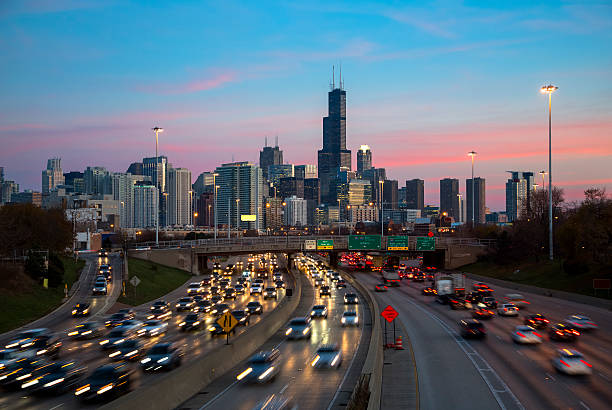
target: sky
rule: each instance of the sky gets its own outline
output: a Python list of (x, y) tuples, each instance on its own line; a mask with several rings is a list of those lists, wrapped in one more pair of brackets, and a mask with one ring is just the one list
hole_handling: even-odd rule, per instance
[(0, 166), (5, 166), (5, 177), (20, 183), (22, 189), (41, 190), (41, 172), (48, 158), (61, 156), (63, 171), (83, 171), (86, 166), (103, 166), (112, 171), (125, 172), (130, 164), (155, 153), (153, 126), (161, 126), (160, 150), (174, 166), (190, 168), (194, 181), (198, 175), (232, 159), (257, 163), (266, 135), (271, 145), (277, 135), (286, 162), (316, 164), (333, 65), (341, 68), (347, 96), (347, 147), (353, 151), (353, 168), (358, 147), (366, 143), (372, 148), (374, 166), (387, 168), (387, 176), (404, 185), (406, 179), (425, 179), (426, 203), (439, 203), (439, 178), (458, 177), (462, 193), (472, 170), (468, 151), (476, 150), (475, 174), (486, 179), (487, 206), (493, 210), (505, 210), (505, 183), (511, 170), (540, 172), (548, 169), (548, 100), (538, 89), (549, 82), (559, 87), (552, 100), (553, 184), (563, 187), (567, 200), (579, 200), (587, 187), (612, 187), (612, 2), (608, 1), (432, 1), (255, 1), (1, 0), (0, 7)]

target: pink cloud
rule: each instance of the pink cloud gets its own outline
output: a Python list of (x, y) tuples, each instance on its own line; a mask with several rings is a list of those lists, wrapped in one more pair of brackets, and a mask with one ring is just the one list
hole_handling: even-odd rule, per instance
[(146, 85), (138, 86), (134, 89), (141, 92), (165, 95), (185, 94), (205, 91), (221, 87), (226, 84), (239, 81), (237, 74), (231, 71), (228, 71), (223, 73), (196, 79), (187, 82), (179, 83), (163, 83), (152, 85)]

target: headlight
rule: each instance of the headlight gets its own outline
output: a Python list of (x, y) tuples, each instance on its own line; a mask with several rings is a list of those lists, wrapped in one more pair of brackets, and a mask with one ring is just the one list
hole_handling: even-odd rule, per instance
[(259, 380), (263, 380), (274, 370), (274, 366), (272, 366), (268, 369), (258, 377)]
[(83, 386), (77, 389), (75, 393), (77, 396), (86, 392), (90, 390), (90, 384)]
[(184, 326), (185, 324), (184, 320), (183, 322), (179, 323), (179, 326)]
[(315, 313), (314, 309), (312, 312), (311, 310), (311, 315), (314, 315)]
[(309, 327), (305, 328), (302, 332), (303, 335), (305, 335), (311, 330), (308, 328)]
[(34, 380), (33, 380), (23, 384), (22, 385), (21, 387), (25, 389), (25, 388), (29, 387), (38, 383), (39, 381), (40, 380), (36, 379)]
[(104, 345), (109, 343), (109, 342), (108, 338), (107, 340), (100, 341), (99, 343), (100, 345)]
[(69, 332), (68, 335), (69, 336), (73, 336), (78, 335), (78, 331), (71, 331), (73, 332)]
[(157, 363), (161, 363), (166, 361), (170, 358), (166, 356), (162, 358), (158, 360), (157, 359)]
[(241, 380), (245, 377), (252, 372), (253, 369), (250, 367), (249, 367), (237, 376), (237, 380)]
[(72, 310), (72, 315), (75, 315), (77, 312), (77, 310)]
[(311, 363), (311, 367), (312, 366), (314, 367), (318, 361), (319, 361), (320, 357), (318, 354), (313, 360)]
[(116, 351), (114, 352), (110, 354), (109, 353), (109, 357), (115, 357), (119, 355), (120, 353), (120, 351)]
[(342, 323), (345, 323), (346, 321), (347, 320), (343, 317), (341, 320)]
[(60, 378), (53, 381), (47, 383), (42, 386), (45, 387), (50, 387), (54, 385), (58, 384), (64, 381), (64, 378)]
[(115, 386), (112, 383), (105, 386), (98, 390), (97, 394), (102, 394), (110, 390)]
[(212, 332), (213, 331), (215, 331), (215, 327), (213, 326), (211, 326), (207, 329)]
[(145, 364), (151, 361), (151, 358), (148, 357), (141, 360), (142, 365), (143, 364)]
[(294, 330), (292, 328), (288, 328), (290, 329), (287, 329), (285, 334), (288, 335)]
[(331, 364), (332, 367), (335, 366), (335, 365), (338, 361), (339, 360), (340, 354), (337, 354), (332, 361)]

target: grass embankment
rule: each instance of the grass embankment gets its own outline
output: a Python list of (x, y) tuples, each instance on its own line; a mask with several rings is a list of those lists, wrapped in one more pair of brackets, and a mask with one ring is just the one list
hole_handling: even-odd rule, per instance
[[(34, 281), (19, 268), (12, 266), (2, 265), (0, 269), (5, 270), (1, 276), (7, 273), (6, 281), (0, 293), (0, 333), (14, 329), (42, 317), (56, 308), (61, 304), (64, 296), (64, 286), (46, 289)], [(64, 265), (64, 280), (69, 290), (77, 279), (85, 263), (82, 259), (75, 262), (71, 257), (60, 257)]]
[(595, 266), (590, 268), (588, 272), (577, 275), (570, 275), (563, 271), (560, 261), (551, 262), (546, 260), (538, 262), (525, 262), (515, 265), (498, 265), (488, 262), (480, 262), (462, 267), (462, 271), (523, 284), (581, 294), (608, 299), (612, 299), (612, 294), (608, 295), (607, 291), (599, 290), (595, 294), (593, 287), (593, 279), (608, 278), (612, 278), (612, 274), (604, 268)]
[[(126, 285), (126, 295), (119, 298), (118, 302), (132, 306), (136, 306), (158, 298), (166, 294), (179, 287), (187, 281), (192, 274), (181, 270), (134, 258), (128, 258), (129, 279)], [(133, 276), (137, 276), (141, 281), (136, 288), (128, 282)]]

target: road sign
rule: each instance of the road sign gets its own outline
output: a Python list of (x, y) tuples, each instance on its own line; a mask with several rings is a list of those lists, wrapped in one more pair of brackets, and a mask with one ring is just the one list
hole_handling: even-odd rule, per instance
[(304, 245), (304, 249), (307, 250), (316, 250), (317, 246), (317, 241), (315, 240), (305, 240)]
[(256, 215), (252, 214), (253, 215), (249, 214), (251, 215), (241, 215), (241, 221), (245, 222), (246, 221), (256, 221)]
[(392, 307), (389, 305), (381, 312), (381, 316), (385, 318), (387, 322), (391, 323), (398, 316), (398, 312)]
[(238, 323), (237, 319), (229, 312), (225, 312), (216, 322), (223, 330), (225, 333), (229, 333)]
[(430, 238), (434, 236), (434, 233), (431, 231), (428, 232), (428, 237), (430, 237)]
[(419, 251), (434, 251), (435, 249), (435, 238), (425, 237), (417, 237), (416, 250)]
[(130, 283), (135, 287), (137, 287), (141, 282), (141, 281), (137, 276), (133, 276), (130, 280)]
[(349, 250), (377, 250), (381, 249), (381, 239), (380, 235), (350, 235), (348, 245)]
[(387, 237), (387, 250), (409, 250), (409, 240), (408, 236), (389, 236), (391, 237)]
[(331, 250), (334, 248), (333, 245), (333, 240), (329, 239), (321, 239), (317, 240), (317, 250)]

